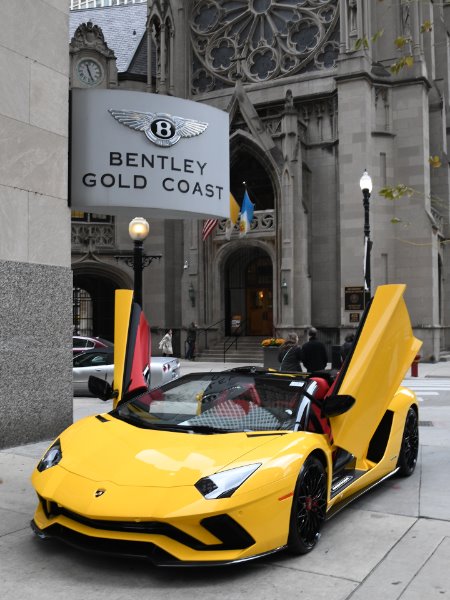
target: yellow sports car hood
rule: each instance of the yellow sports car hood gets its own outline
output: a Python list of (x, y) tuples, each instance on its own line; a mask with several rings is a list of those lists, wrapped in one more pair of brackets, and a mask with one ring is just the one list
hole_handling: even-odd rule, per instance
[(403, 297), (406, 286), (402, 284), (378, 286), (364, 322), (360, 331), (349, 363), (344, 365), (338, 379), (335, 392), (340, 395), (351, 395), (357, 400), (348, 412), (330, 419), (335, 443), (357, 457), (361, 457), (407, 371), (423, 342), (414, 337), (408, 312)]
[[(252, 451), (279, 439), (281, 444), (284, 435), (269, 435), (250, 437), (243, 433), (212, 435), (206, 435), (161, 431), (138, 428), (107, 415), (102, 415), (100, 419), (93, 417), (88, 417), (76, 423), (64, 432), (60, 437), (62, 456), (60, 467), (70, 472), (94, 481), (110, 481), (118, 485), (131, 486), (171, 487), (195, 484), (201, 477), (208, 476), (231, 464)], [(270, 459), (271, 449), (266, 452)]]

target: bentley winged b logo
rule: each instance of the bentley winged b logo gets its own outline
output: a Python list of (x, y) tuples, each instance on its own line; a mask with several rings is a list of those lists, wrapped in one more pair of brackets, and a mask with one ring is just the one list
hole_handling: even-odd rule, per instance
[(132, 110), (120, 110), (108, 109), (108, 112), (118, 121), (122, 124), (134, 130), (143, 132), (150, 141), (159, 146), (165, 147), (172, 146), (178, 142), (181, 137), (188, 138), (199, 135), (205, 131), (208, 126), (208, 123), (162, 113), (141, 112)]

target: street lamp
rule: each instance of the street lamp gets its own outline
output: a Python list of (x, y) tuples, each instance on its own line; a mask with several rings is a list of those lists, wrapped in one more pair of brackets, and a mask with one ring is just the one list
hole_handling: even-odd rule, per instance
[[(370, 258), (372, 245), (370, 238), (369, 207), (369, 203), (372, 190), (372, 180), (367, 171), (365, 169), (360, 181), (360, 187), (363, 194), (364, 220), (364, 299), (365, 299), (367, 291), (370, 300), (371, 294), (371, 262)], [(366, 304), (365, 300), (364, 305)]]
[(134, 243), (133, 263), (134, 277), (134, 301), (142, 307), (142, 282), (143, 260), (143, 242), (148, 235), (150, 228), (149, 224), (143, 217), (135, 217), (129, 224), (129, 234)]

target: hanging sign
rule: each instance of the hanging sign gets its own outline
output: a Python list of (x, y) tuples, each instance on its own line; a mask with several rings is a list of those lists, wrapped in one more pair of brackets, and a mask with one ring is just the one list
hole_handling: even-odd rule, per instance
[(229, 217), (229, 114), (204, 104), (168, 96), (131, 91), (73, 89), (72, 94), (71, 125), (71, 145), (70, 202), (72, 209), (95, 213), (116, 214), (133, 209), (143, 216), (166, 218), (184, 218)]

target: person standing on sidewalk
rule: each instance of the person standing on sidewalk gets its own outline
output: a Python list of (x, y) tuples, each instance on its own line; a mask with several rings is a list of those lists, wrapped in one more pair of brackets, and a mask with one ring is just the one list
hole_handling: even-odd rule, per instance
[(345, 340), (340, 349), (341, 364), (342, 363), (343, 363), (348, 353), (351, 351), (354, 344), (354, 334), (350, 334), (345, 337)]
[(198, 328), (195, 322), (193, 321), (188, 329), (187, 334), (187, 349), (185, 357), (188, 360), (195, 360), (195, 348), (197, 333)]
[(162, 352), (163, 356), (173, 356), (172, 337), (172, 331), (170, 328), (163, 337), (159, 343), (159, 348)]
[(317, 331), (314, 327), (310, 328), (308, 333), (309, 339), (302, 347), (302, 362), (307, 372), (311, 373), (313, 372), (322, 370), (326, 368), (328, 361), (327, 351), (325, 345), (317, 339)]
[(289, 333), (285, 342), (280, 348), (278, 355), (278, 360), (280, 364), (279, 370), (283, 372), (298, 372), (302, 371), (301, 362), (302, 353), (301, 348), (298, 344), (298, 337), (296, 333)]

